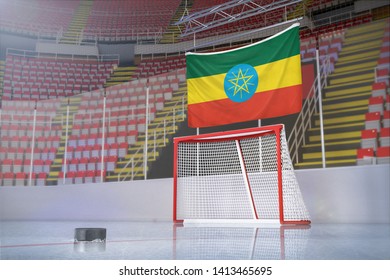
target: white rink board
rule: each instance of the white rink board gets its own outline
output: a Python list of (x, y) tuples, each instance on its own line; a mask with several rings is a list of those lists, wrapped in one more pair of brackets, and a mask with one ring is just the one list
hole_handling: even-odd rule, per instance
[[(168, 179), (98, 184), (91, 184), (57, 187), (0, 187), (0, 219), (5, 220), (89, 220), (93, 221), (98, 220), (172, 221), (173, 193), (173, 178)], [(306, 205), (310, 214), (312, 223), (390, 223), (390, 165), (360, 166), (321, 169), (301, 170), (295, 171), (296, 176)]]

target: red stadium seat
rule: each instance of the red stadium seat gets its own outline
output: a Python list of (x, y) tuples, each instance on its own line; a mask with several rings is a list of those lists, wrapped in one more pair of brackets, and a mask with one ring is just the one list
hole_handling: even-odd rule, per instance
[(77, 184), (82, 184), (84, 183), (84, 179), (86, 176), (86, 171), (79, 171), (75, 174), (74, 183)]
[(377, 82), (372, 85), (372, 96), (374, 97), (383, 96), (381, 97), (385, 98), (387, 91), (387, 87), (385, 82)]
[(377, 69), (375, 73), (375, 81), (379, 83), (380, 82), (384, 82), (388, 87), (389, 85), (389, 77), (390, 79), (389, 69), (387, 68), (383, 69)]
[(6, 172), (4, 173), (3, 174), (3, 186), (13, 186), (14, 184), (14, 173), (10, 172)]
[(26, 182), (27, 174), (23, 172), (17, 172), (15, 176), (15, 186), (25, 186), (26, 184)]
[(377, 134), (378, 134), (377, 130), (373, 129), (368, 129), (370, 130), (365, 130), (361, 131), (361, 147), (364, 148), (372, 148), (375, 152), (378, 145), (377, 142)]
[(70, 161), (69, 166), (69, 172), (75, 172), (79, 169), (76, 168), (78, 168), (79, 160), (78, 158), (74, 158)]
[(0, 172), (4, 173), (4, 174), (9, 172), (13, 172), (13, 160), (11, 159), (4, 159), (1, 164)]
[(74, 171), (70, 171), (66, 173), (65, 184), (74, 184), (75, 180), (76, 172)]
[(39, 173), (36, 179), (36, 185), (39, 186), (44, 186), (46, 185), (47, 175), (46, 173), (42, 172), (40, 173)]
[(44, 161), (40, 159), (37, 159), (33, 161), (33, 172), (35, 173), (39, 173), (44, 172), (44, 167), (45, 163)]
[(75, 150), (74, 151), (74, 158), (79, 159), (83, 157), (82, 154), (82, 153), (84, 149), (84, 147), (82, 146), (77, 146)]
[(381, 147), (386, 147), (390, 146), (390, 128), (388, 127), (386, 128), (382, 128), (380, 131), (379, 138), (379, 142)]
[(389, 164), (390, 162), (390, 146), (385, 146), (387, 147), (378, 147), (378, 150), (376, 151), (377, 161), (378, 164)]
[(375, 156), (374, 155), (374, 150), (371, 148), (362, 148), (357, 150), (357, 164), (360, 165), (373, 164)]
[[(103, 170), (103, 175), (101, 170), (96, 170), (95, 173), (94, 181), (97, 183), (104, 182), (104, 178), (106, 178), (106, 172), (107, 171)], [(103, 181), (102, 179), (103, 177)], [(104, 176), (101, 176), (102, 175)]]
[(380, 112), (373, 112), (369, 113), (366, 113), (365, 116), (365, 130), (374, 129), (378, 131), (379, 131), (381, 126), (381, 116)]
[(23, 161), (20, 159), (15, 159), (13, 162), (13, 172), (16, 173), (21, 173), (23, 168)]
[(87, 183), (93, 183), (95, 178), (95, 170), (89, 170), (85, 172), (84, 182)]
[(369, 99), (369, 103), (368, 108), (369, 112), (380, 112), (381, 116), (383, 114), (384, 108), (383, 103), (384, 105), (384, 100), (382, 96), (379, 96), (375, 97), (370, 97)]
[(390, 126), (390, 110), (385, 110), (387, 111), (384, 111), (382, 123), (382, 126), (385, 128), (389, 128)]
[(89, 158), (84, 157), (82, 158), (81, 158), (78, 164), (77, 169), (79, 171), (85, 171), (87, 170), (87, 166), (89, 162)]

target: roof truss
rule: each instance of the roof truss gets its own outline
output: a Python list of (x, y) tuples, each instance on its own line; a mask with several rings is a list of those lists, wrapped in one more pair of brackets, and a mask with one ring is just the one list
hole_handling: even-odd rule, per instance
[(301, 0), (271, 0), (267, 1), (251, 0), (234, 0), (200, 11), (189, 14), (184, 14), (183, 17), (174, 25), (183, 26), (185, 27), (181, 31), (181, 37), (187, 36), (196, 33), (220, 26), (257, 15), (264, 14), (270, 11), (289, 6), (303, 1)]

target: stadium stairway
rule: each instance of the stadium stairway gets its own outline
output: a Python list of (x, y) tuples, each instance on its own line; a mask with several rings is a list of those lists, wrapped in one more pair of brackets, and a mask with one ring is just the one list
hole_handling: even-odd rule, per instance
[[(380, 52), (385, 26), (385, 21), (379, 21), (348, 29), (333, 73), (328, 76), (327, 86), (323, 90), (323, 112), (324, 134), (326, 167), (356, 165), (357, 149), (359, 149), (361, 144), (361, 132), (365, 126), (365, 113), (367, 113), (372, 86), (375, 80), (374, 68), (376, 67)], [(313, 122), (314, 124), (306, 134), (306, 144), (302, 148), (302, 161), (294, 166), (297, 168), (317, 168), (322, 167), (322, 159), (319, 115), (315, 114)]]
[[(62, 161), (64, 157), (65, 149), (66, 137), (70, 136), (72, 132), (73, 122), (74, 116), (78, 111), (82, 97), (81, 95), (76, 95), (71, 97), (62, 99), (61, 106), (53, 120), (53, 122), (62, 123), (62, 134), (61, 139), (60, 146), (57, 150), (56, 157), (51, 166), (49, 174), (45, 184), (49, 185), (57, 185), (58, 175), (62, 168)], [(69, 101), (69, 115), (68, 126), (65, 125), (67, 124), (62, 122), (67, 113), (67, 107)], [(108, 87), (114, 84), (107, 85), (107, 80), (103, 87)], [(108, 80), (110, 80), (113, 74), (112, 74)], [(68, 128), (68, 133), (65, 132)]]
[[(78, 95), (69, 98), (69, 104), (71, 104), (69, 107), (69, 123), (67, 128), (66, 123), (62, 125), (63, 129), (60, 146), (57, 150), (56, 158), (51, 165), (49, 175), (46, 181), (46, 185), (57, 185), (58, 175), (62, 168), (62, 161), (64, 157), (65, 147), (65, 141), (66, 137), (72, 134), (73, 120), (74, 116), (78, 111), (82, 97)], [(132, 79), (131, 77), (136, 67), (132, 66), (127, 67), (117, 67), (113, 73), (103, 86), (106, 88), (118, 84), (130, 81)], [(66, 115), (68, 99), (63, 99), (61, 106), (56, 116), (53, 121), (56, 122), (62, 122), (63, 116)], [(66, 129), (68, 128), (68, 134), (66, 134)]]
[(178, 8), (172, 18), (170, 23), (167, 28), (165, 32), (164, 32), (160, 41), (160, 43), (175, 43), (179, 41), (180, 41), (179, 36), (181, 34), (180, 27), (173, 24), (180, 20), (181, 17), (186, 13), (186, 9), (188, 10), (187, 11), (191, 8), (193, 4), (193, 0), (182, 0)]
[[(62, 133), (59, 147), (56, 154), (55, 158), (50, 167), (50, 171), (48, 176), (46, 180), (46, 185), (57, 185), (58, 175), (62, 168), (62, 161), (64, 157), (66, 140), (65, 140), (67, 136), (71, 135), (72, 131), (73, 122), (74, 114), (78, 111), (79, 105), (81, 101), (81, 95), (77, 95), (75, 96), (69, 97), (69, 113), (68, 126), (66, 126), (66, 123), (63, 123), (63, 117), (66, 116), (67, 112), (68, 99), (63, 99), (56, 115), (53, 120), (54, 123), (62, 123)], [(66, 132), (68, 128), (68, 134)]]
[(82, 33), (87, 23), (88, 18), (93, 4), (93, 1), (85, 0), (81, 0), (79, 6), (76, 11), (68, 28), (64, 33), (62, 38), (60, 39), (60, 43), (65, 44), (78, 44), (81, 42), (82, 38)]
[(104, 87), (108, 87), (127, 82), (133, 79), (133, 76), (137, 68), (137, 66), (118, 66), (114, 71), (111, 76), (106, 82), (104, 86)]
[(294, 10), (288, 13), (287, 18), (289, 20), (301, 17), (303, 17), (305, 13), (305, 7), (309, 7), (312, 1), (313, 0), (303, 0), (303, 1), (299, 3), (296, 5)]
[[(152, 167), (152, 166), (158, 159), (162, 151), (171, 141), (181, 123), (186, 120), (186, 114), (182, 112), (184, 106), (186, 111), (186, 99), (187, 93), (186, 81), (179, 83), (179, 90), (173, 91), (171, 99), (165, 102), (163, 110), (156, 113), (156, 116), (152, 122), (148, 125), (148, 164), (147, 168), (148, 174)], [(134, 145), (130, 146), (127, 154), (123, 160), (118, 162), (116, 168), (113, 173), (106, 176), (106, 181), (131, 180), (144, 179), (144, 159), (145, 155), (144, 151), (145, 143), (145, 133), (140, 133), (138, 137), (137, 141)], [(164, 131), (166, 136), (164, 138)]]

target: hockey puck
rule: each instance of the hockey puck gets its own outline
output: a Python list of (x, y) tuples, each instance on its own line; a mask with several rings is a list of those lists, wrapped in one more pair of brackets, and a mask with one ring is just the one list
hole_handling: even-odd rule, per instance
[(87, 241), (90, 242), (105, 242), (106, 238), (106, 228), (76, 228), (75, 231), (74, 238), (75, 242)]

